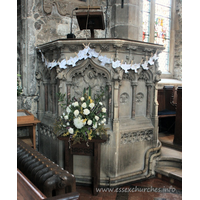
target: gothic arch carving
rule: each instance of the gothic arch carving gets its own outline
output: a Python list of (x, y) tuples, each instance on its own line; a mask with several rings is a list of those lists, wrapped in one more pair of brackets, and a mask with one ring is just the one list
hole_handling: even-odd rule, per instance
[[(71, 97), (75, 96), (77, 97), (81, 97), (83, 93), (84, 88), (88, 89), (90, 85), (92, 92), (92, 98), (94, 98), (94, 95), (100, 93), (102, 89), (105, 89), (106, 85), (110, 82), (111, 78), (110, 72), (106, 69), (104, 67), (100, 66), (95, 63), (90, 59), (88, 59), (84, 61), (79, 65), (70, 69), (65, 75), (66, 84), (71, 86), (68, 87)], [(106, 101), (105, 104), (107, 104)]]
[(153, 75), (151, 71), (149, 70), (143, 70), (139, 73), (138, 74), (138, 80), (142, 79), (149, 82), (150, 80), (150, 82), (153, 81)]
[(68, 81), (72, 81), (73, 78), (78, 75), (84, 76), (86, 71), (89, 67), (92, 69), (93, 69), (94, 76), (99, 76), (99, 75), (105, 78), (107, 82), (108, 81), (112, 80), (111, 79), (111, 75), (109, 71), (105, 68), (96, 64), (96, 63), (91, 60), (93, 59), (87, 59), (79, 65), (75, 67), (71, 68), (65, 76), (66, 80)]

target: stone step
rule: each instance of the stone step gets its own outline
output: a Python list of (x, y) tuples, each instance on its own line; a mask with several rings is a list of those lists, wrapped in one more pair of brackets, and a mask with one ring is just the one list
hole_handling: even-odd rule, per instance
[(172, 167), (176, 167), (181, 169), (182, 167), (182, 152), (166, 147), (162, 147), (161, 150), (161, 156), (157, 159), (156, 163), (156, 167), (167, 167), (165, 166)]
[(182, 169), (175, 167), (165, 166), (167, 167), (161, 166), (163, 167), (156, 167), (155, 170), (156, 173), (159, 174), (163, 175), (167, 177), (181, 181), (182, 181)]
[(157, 175), (157, 177), (167, 181), (173, 184), (175, 184), (181, 186), (182, 184), (182, 152), (166, 147), (162, 147), (161, 150), (161, 155), (156, 161), (155, 172)]
[(182, 151), (182, 146), (174, 144), (170, 142), (165, 141), (160, 138), (159, 139), (161, 142), (163, 147), (167, 147), (175, 150)]

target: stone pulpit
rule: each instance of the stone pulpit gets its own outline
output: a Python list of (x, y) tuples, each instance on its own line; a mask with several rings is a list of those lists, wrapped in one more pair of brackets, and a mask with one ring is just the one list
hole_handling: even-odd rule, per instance
[[(60, 92), (65, 94), (68, 99), (74, 97), (81, 97), (84, 88), (92, 87), (92, 95), (99, 93), (102, 88), (108, 88), (104, 97), (104, 103), (107, 109), (107, 115), (106, 126), (108, 130), (109, 139), (101, 145), (100, 185), (113, 187), (130, 182), (147, 178), (153, 174), (153, 164), (156, 157), (160, 154), (159, 151), (161, 146), (158, 140), (158, 125), (157, 83), (160, 79), (161, 72), (159, 71), (158, 60), (159, 54), (164, 48), (160, 45), (125, 39), (101, 39), (62, 39), (43, 44), (38, 46), (38, 68), (36, 74), (39, 92), (38, 111), (38, 117), (41, 122), (39, 130), (39, 151), (61, 166), (64, 166), (64, 147), (63, 142), (58, 140), (53, 132), (53, 125), (56, 118), (62, 113), (56, 93)], [(78, 183), (91, 183), (91, 168), (92, 158), (89, 156), (82, 157), (78, 155), (74, 157), (74, 174)]]

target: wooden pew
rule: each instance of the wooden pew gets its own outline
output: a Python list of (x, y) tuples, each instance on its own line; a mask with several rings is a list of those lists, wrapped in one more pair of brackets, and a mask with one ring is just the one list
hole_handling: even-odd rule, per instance
[(158, 101), (159, 105), (158, 109), (159, 123), (159, 132), (169, 132), (174, 133), (175, 121), (176, 114), (177, 96), (177, 91), (174, 86), (164, 86), (163, 89), (159, 89), (158, 92)]
[(64, 195), (65, 197), (67, 192), (69, 197), (72, 194), (73, 199), (78, 199), (73, 196), (74, 192), (76, 192), (76, 181), (74, 175), (71, 174), (57, 165), (37, 151), (27, 144), (18, 138), (17, 139), (17, 165), (18, 169), (22, 172), (31, 183), (35, 185), (36, 186), (31, 188), (38, 188), (45, 196), (49, 198), (51, 197), (63, 195)]
[(26, 200), (30, 199), (35, 200), (40, 200), (44, 199), (49, 200), (75, 200), (79, 198), (79, 194), (78, 192), (74, 192), (66, 194), (60, 195), (53, 197), (48, 198), (31, 182), (18, 168), (17, 171), (17, 200), (22, 200), (26, 199)]
[(175, 117), (176, 115), (177, 96), (177, 91), (174, 86), (164, 86), (163, 89), (159, 90), (158, 91), (158, 104), (159, 102), (158, 112), (159, 118), (170, 117)]
[(175, 144), (182, 145), (182, 87), (178, 87), (177, 92), (177, 107), (176, 114), (175, 129), (174, 139), (173, 143)]

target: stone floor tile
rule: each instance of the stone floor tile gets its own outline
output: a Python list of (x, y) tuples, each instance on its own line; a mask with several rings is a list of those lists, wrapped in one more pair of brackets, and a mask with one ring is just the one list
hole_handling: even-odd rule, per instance
[(144, 194), (142, 193), (137, 192), (135, 193), (129, 193), (128, 200), (146, 200)]
[(103, 197), (93, 196), (89, 199), (92, 200), (103, 200)]
[(81, 193), (79, 199), (80, 200), (90, 200), (92, 196), (91, 194), (86, 194), (88, 195), (84, 194)]

